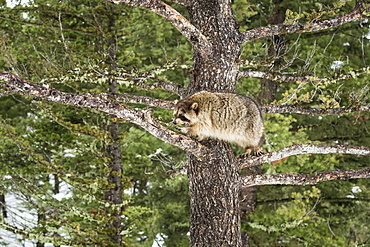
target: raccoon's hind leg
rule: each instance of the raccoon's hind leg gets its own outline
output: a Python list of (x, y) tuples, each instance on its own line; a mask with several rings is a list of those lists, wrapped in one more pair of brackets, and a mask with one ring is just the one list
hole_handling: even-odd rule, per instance
[(259, 146), (261, 147), (256, 147), (252, 148), (252, 155), (259, 156), (265, 154), (261, 151), (263, 151), (263, 147)]
[(248, 156), (254, 155), (255, 156), (259, 156), (265, 153), (261, 152), (263, 151), (263, 147), (262, 146), (264, 143), (265, 139), (263, 135), (262, 135), (259, 140), (257, 145), (255, 146), (248, 146), (244, 149), (246, 149), (246, 152), (240, 156), (243, 158), (244, 158)]
[(240, 158), (245, 158), (249, 156), (259, 156), (263, 154), (263, 147), (247, 147), (245, 153), (240, 155)]

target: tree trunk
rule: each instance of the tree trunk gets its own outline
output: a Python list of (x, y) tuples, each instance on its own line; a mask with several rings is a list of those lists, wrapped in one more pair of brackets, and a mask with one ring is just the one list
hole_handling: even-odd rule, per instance
[[(108, 182), (112, 184), (112, 188), (106, 191), (106, 199), (113, 205), (118, 205), (122, 204), (122, 180), (121, 182), (122, 174), (122, 168), (121, 151), (120, 142), (118, 137), (120, 132), (119, 123), (111, 122), (109, 125), (109, 131), (111, 135), (112, 141), (108, 147), (109, 155), (111, 159), (110, 168), (111, 171), (108, 178)], [(115, 22), (114, 10), (114, 6), (108, 6), (108, 21), (107, 25), (108, 31), (107, 33), (108, 37), (106, 42), (108, 46), (107, 51), (107, 59), (106, 61), (109, 66), (109, 71), (116, 71), (117, 67), (116, 52)], [(122, 237), (120, 233), (121, 232), (122, 224), (121, 218), (122, 212), (122, 207), (113, 207), (109, 210), (112, 217), (111, 225), (113, 228), (112, 232), (110, 236), (115, 244), (122, 245)], [(110, 87), (109, 91), (112, 93), (117, 93), (118, 89), (117, 80), (110, 80)]]
[[(106, 199), (113, 205), (118, 205), (122, 204), (122, 184), (121, 179), (122, 175), (122, 171), (121, 152), (120, 143), (117, 139), (119, 132), (119, 127), (118, 123), (111, 123), (109, 127), (112, 136), (113, 142), (109, 146), (109, 153), (111, 158), (111, 162), (110, 167), (111, 171), (108, 178), (108, 182), (114, 186), (113, 188), (109, 189), (106, 193)], [(122, 243), (122, 236), (120, 235), (121, 229), (121, 221), (122, 209), (114, 207), (110, 210), (112, 216), (112, 220), (111, 224), (113, 228), (113, 231), (111, 235), (112, 240), (119, 245), (123, 244)]]
[[(241, 223), (245, 224), (249, 222), (249, 214), (253, 213), (257, 204), (257, 195), (259, 188), (258, 186), (253, 186), (249, 187), (242, 187), (240, 192), (239, 201), (241, 216)], [(242, 170), (241, 175), (242, 176), (260, 174), (262, 174), (262, 170), (261, 165), (257, 166), (256, 166)], [(247, 232), (243, 231), (241, 233), (242, 242), (242, 246), (249, 246), (249, 236)]]
[[(283, 61), (282, 57), (284, 56), (286, 49), (286, 39), (285, 35), (275, 35), (272, 36), (268, 51), (268, 56), (272, 64), (271, 66), (272, 71), (278, 71), (281, 66), (282, 61)], [(262, 104), (269, 104), (275, 100), (275, 96), (277, 92), (278, 86), (278, 82), (271, 80), (262, 78), (261, 81), (261, 89), (259, 97), (259, 102)], [(274, 8), (273, 13), (269, 20), (269, 24), (273, 25), (276, 24), (281, 24), (284, 22), (286, 9), (283, 4), (283, 0), (273, 0), (272, 4), (273, 4)]]
[(211, 140), (207, 144), (212, 146), (213, 150), (208, 159), (204, 160), (199, 160), (189, 154), (188, 156), (189, 164), (188, 171), (190, 196), (191, 200), (190, 232), (191, 240), (191, 246), (231, 246), (236, 247), (241, 246), (240, 224), (239, 201), (239, 190), (240, 186), (239, 182), (238, 166), (230, 144), (219, 141)]
[(6, 217), (7, 219), (7, 212), (6, 205), (5, 196), (4, 194), (0, 194), (0, 210), (2, 214), (2, 219), (3, 221)]
[(188, 8), (191, 23), (201, 31), (208, 39), (211, 44), (211, 51), (205, 51), (198, 47), (193, 45), (193, 76), (189, 88), (189, 93), (192, 93), (203, 90), (214, 91), (227, 91), (234, 92), (238, 71), (238, 65), (240, 57), (242, 41), (242, 37), (237, 27), (231, 7), (231, 1), (223, 0), (200, 0), (195, 2)]
[[(207, 159), (199, 160), (192, 155), (188, 153), (188, 173), (191, 199), (190, 234), (191, 246), (230, 246), (237, 247), (241, 245), (239, 199), (238, 166), (230, 144), (220, 141), (210, 140), (203, 143), (212, 149)], [(191, 23), (205, 35), (211, 44), (211, 50), (204, 51), (201, 47), (193, 46), (193, 75), (189, 87), (189, 94), (204, 90), (222, 92), (234, 92), (238, 71), (238, 64), (241, 51), (242, 39), (232, 12), (231, 1), (221, 0), (201, 0), (193, 2), (188, 9)]]

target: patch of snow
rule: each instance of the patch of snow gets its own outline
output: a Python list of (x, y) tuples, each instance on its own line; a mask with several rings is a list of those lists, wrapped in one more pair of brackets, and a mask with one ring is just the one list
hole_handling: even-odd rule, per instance
[[(17, 228), (23, 229), (27, 228), (31, 228), (35, 226), (37, 221), (37, 214), (35, 210), (29, 209), (24, 208), (22, 204), (23, 203), (22, 199), (13, 193), (9, 193), (5, 195), (7, 213), (7, 217), (4, 220), (6, 224), (12, 225)], [(1, 241), (7, 244), (7, 246), (14, 247), (33, 247), (37, 244), (30, 240), (22, 240), (21, 241), (22, 237), (18, 235), (0, 228), (0, 241)]]
[(30, 1), (28, 0), (7, 0), (6, 3), (7, 3), (7, 7), (13, 8), (14, 7), (19, 4), (26, 6)]
[(163, 150), (160, 148), (158, 148), (155, 152), (155, 153), (148, 155), (149, 158), (159, 155)]
[(76, 157), (76, 150), (72, 149), (65, 149), (64, 152), (64, 154), (65, 152), (64, 157)]
[[(24, 201), (22, 197), (17, 195), (13, 193), (9, 193), (5, 195), (7, 215), (3, 222), (14, 227), (21, 229), (29, 229), (37, 226), (37, 214), (36, 210), (27, 208), (24, 205)], [(36, 247), (36, 242), (32, 240), (26, 239), (19, 235), (6, 230), (0, 228), (0, 242), (5, 244), (9, 247)], [(59, 185), (60, 193), (53, 195), (54, 199), (61, 200), (64, 198), (70, 198), (72, 194), (71, 188), (69, 184), (63, 181)], [(55, 184), (54, 176), (50, 174), (49, 179), (51, 184)], [(54, 245), (50, 243), (46, 243), (44, 247), (54, 247)], [(12, 177), (7, 175), (6, 179), (10, 179)], [(2, 224), (0, 221), (0, 225)]]
[(156, 237), (152, 245), (152, 247), (163, 247), (164, 245), (164, 238), (167, 238), (167, 236), (163, 234), (159, 233), (156, 236)]
[[(60, 201), (65, 198), (66, 199), (70, 198), (72, 197), (72, 193), (71, 186), (67, 183), (65, 181), (61, 181), (59, 184), (59, 193), (51, 195), (57, 200)], [(49, 177), (49, 182), (52, 186), (53, 188), (55, 185), (55, 176), (52, 174), (50, 174)]]
[(346, 64), (342, 61), (333, 61), (332, 65), (329, 67), (332, 69), (339, 69), (341, 68)]
[(366, 33), (368, 34), (363, 35), (364, 38), (369, 39), (370, 39), (370, 32)]
[(354, 186), (352, 189), (352, 193), (358, 193), (362, 192), (361, 188), (358, 186)]
[(63, 199), (67, 199), (72, 197), (72, 192), (70, 188), (71, 187), (68, 183), (64, 182), (61, 182), (59, 186), (59, 193), (53, 195), (53, 199), (54, 198), (59, 201), (61, 201)]

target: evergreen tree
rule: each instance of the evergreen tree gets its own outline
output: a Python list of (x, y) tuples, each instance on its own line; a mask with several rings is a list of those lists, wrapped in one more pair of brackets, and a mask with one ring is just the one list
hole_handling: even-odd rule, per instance
[[(32, 105), (38, 109), (30, 116), (29, 111), (17, 112), (2, 124), (4, 179), (12, 178), (3, 189), (5, 198), (15, 180), (21, 185), (29, 184), (30, 191), (18, 189), (38, 216), (38, 225), (25, 231), (25, 238), (57, 244), (99, 244), (105, 246), (128, 243), (139, 246), (150, 246), (157, 234), (164, 234), (165, 246), (188, 246), (186, 214), (190, 208), (190, 242), (192, 246), (278, 246), (308, 246), (318, 242), (333, 246), (366, 244), (367, 185), (369, 174), (367, 166), (369, 153), (368, 114), (367, 26), (362, 21), (368, 13), (367, 4), (361, 1), (328, 1), (297, 3), (289, 1), (198, 1), (176, 0), (170, 6), (161, 1), (113, 1), (148, 10), (103, 2), (56, 2), (38, 1), (36, 5), (11, 9), (3, 8), (4, 58), (1, 63), (7, 71), (17, 72), (18, 77), (6, 72), (1, 73), (4, 103), (16, 105), (7, 94), (22, 94), (69, 106), (40, 103)], [(184, 97), (200, 90), (238, 92), (256, 98), (263, 107), (266, 123), (266, 154), (259, 157), (235, 158), (243, 151), (221, 141), (211, 140), (202, 143), (173, 131), (169, 125), (175, 94)], [(131, 177), (133, 207), (124, 202), (117, 204), (103, 195), (106, 191), (119, 187), (121, 172), (109, 169), (112, 159), (108, 151), (120, 141), (123, 152), (119, 155), (125, 176), (121, 178), (123, 185)], [(63, 199), (76, 207), (58, 207), (58, 213), (51, 214), (58, 200), (50, 192), (59, 179), (72, 187), (72, 197)], [(158, 141), (158, 138), (186, 151), (190, 199), (189, 208), (185, 178), (180, 167), (182, 153)], [(124, 207), (122, 222), (109, 231), (109, 226), (117, 219)], [(119, 126), (111, 121), (120, 122), (120, 135), (107, 126)], [(3, 228), (21, 234), (14, 226), (3, 224)], [(190, 71), (189, 43), (192, 45), (193, 57)], [(73, 150), (73, 157), (65, 156), (66, 150)], [(87, 108), (81, 113), (70, 106)], [(17, 150), (19, 154), (11, 155), (5, 150)], [(149, 135), (134, 126), (139, 126), (154, 136)], [(107, 175), (115, 177), (113, 186)], [(72, 135), (76, 130), (83, 136)], [(28, 163), (25, 154), (31, 154)], [(321, 183), (330, 180), (348, 180)], [(148, 106), (156, 107), (154, 112)], [(15, 120), (20, 115), (21, 122)]]

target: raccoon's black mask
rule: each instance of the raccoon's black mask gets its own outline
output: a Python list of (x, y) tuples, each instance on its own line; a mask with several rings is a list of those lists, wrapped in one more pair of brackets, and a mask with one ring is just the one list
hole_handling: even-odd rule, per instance
[(185, 116), (181, 114), (175, 117), (178, 118), (182, 121), (185, 122), (190, 122), (190, 120), (185, 117)]

